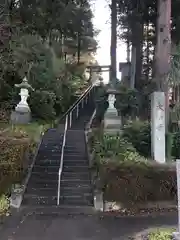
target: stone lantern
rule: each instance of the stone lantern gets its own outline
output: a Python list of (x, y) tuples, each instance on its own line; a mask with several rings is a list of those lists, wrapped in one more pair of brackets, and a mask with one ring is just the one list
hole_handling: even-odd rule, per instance
[(108, 96), (108, 104), (109, 106), (104, 116), (104, 132), (111, 134), (117, 134), (121, 132), (121, 125), (122, 125), (121, 121), (121, 117), (117, 115), (119, 114), (118, 113), (114, 105), (116, 100), (116, 94), (118, 94), (118, 91), (115, 90), (114, 87), (110, 87), (107, 92)]
[(15, 108), (15, 111), (12, 112), (11, 117), (11, 122), (15, 124), (26, 124), (30, 122), (31, 118), (31, 111), (29, 106), (27, 102), (27, 98), (29, 97), (29, 90), (32, 90), (33, 92), (33, 89), (29, 83), (26, 77), (25, 76), (21, 84), (15, 84), (15, 87), (20, 88), (20, 92), (19, 94), (21, 98), (20, 102), (19, 102)]

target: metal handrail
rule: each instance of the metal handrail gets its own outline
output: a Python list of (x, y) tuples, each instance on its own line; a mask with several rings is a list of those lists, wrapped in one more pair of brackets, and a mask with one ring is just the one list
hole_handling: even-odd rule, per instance
[(84, 96), (85, 98), (91, 90), (94, 86), (95, 85), (90, 85), (84, 92), (76, 101), (63, 115), (60, 119), (59, 122), (61, 122), (66, 116), (67, 115), (74, 110), (81, 101), (83, 98), (84, 100)]
[(59, 205), (60, 199), (60, 187), (61, 177), (63, 166), (64, 150), (64, 149), (66, 142), (66, 138), (68, 123), (68, 115), (66, 115), (65, 127), (64, 128), (63, 142), (62, 146), (61, 153), (60, 165), (58, 175), (58, 188), (57, 201), (57, 205)]
[(69, 113), (70, 115), (70, 126), (71, 128), (72, 118), (72, 113), (76, 107), (78, 107), (84, 99), (89, 93), (93, 87), (93, 84), (86, 89), (86, 90), (72, 106), (68, 110), (62, 117), (60, 120), (60, 121), (65, 118), (65, 123), (64, 130), (63, 141), (62, 145), (61, 154), (60, 165), (58, 173), (58, 186), (57, 201), (57, 205), (61, 204), (60, 203), (60, 193), (61, 187), (60, 189), (61, 181), (61, 177), (63, 168), (64, 154), (64, 149), (66, 144), (66, 140), (68, 125), (69, 121), (68, 123)]

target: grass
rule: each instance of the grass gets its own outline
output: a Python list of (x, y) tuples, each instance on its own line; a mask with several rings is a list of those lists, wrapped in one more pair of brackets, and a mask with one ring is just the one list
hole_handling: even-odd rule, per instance
[(33, 141), (34, 142), (38, 142), (42, 133), (46, 131), (47, 129), (51, 127), (51, 125), (46, 123), (45, 124), (38, 122), (33, 122), (26, 125), (14, 125), (6, 123), (2, 123), (1, 121), (0, 126), (0, 136), (3, 137), (13, 137), (17, 138), (26, 137)]
[(175, 232), (175, 229), (171, 229), (173, 228), (169, 229), (158, 229), (154, 231), (149, 234), (149, 238), (147, 239), (152, 240), (171, 240), (172, 238), (172, 233)]

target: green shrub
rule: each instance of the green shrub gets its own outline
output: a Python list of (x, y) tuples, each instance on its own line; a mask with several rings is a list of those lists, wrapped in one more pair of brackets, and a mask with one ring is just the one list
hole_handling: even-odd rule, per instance
[(158, 229), (150, 233), (148, 237), (150, 237), (147, 239), (152, 240), (171, 240), (172, 238), (172, 234), (174, 230), (172, 229)]
[(93, 149), (95, 153), (96, 159), (96, 163), (101, 162), (106, 162), (110, 161), (110, 162), (114, 161), (118, 164), (120, 162), (124, 162), (128, 161), (129, 162), (141, 161), (145, 161), (145, 159), (137, 153), (136, 149), (133, 147), (131, 143), (130, 143), (120, 135), (100, 134), (98, 135), (94, 141), (93, 145), (94, 143)]
[[(151, 157), (151, 127), (149, 122), (148, 121), (144, 121), (136, 120), (137, 121), (130, 122), (126, 125), (124, 126), (123, 131), (123, 137), (132, 143), (132, 144), (138, 152), (141, 155), (145, 157)], [(166, 156), (168, 160), (170, 160), (172, 156), (179, 157), (180, 155), (180, 151), (178, 146), (180, 145), (180, 136), (178, 136), (178, 133), (172, 134), (171, 132), (167, 132), (169, 133), (166, 133)]]
[[(90, 143), (92, 150), (95, 154), (95, 167), (98, 179), (100, 180), (98, 186), (104, 193), (105, 200), (110, 201), (115, 201), (127, 204), (133, 204), (151, 201), (164, 201), (175, 200), (177, 197), (176, 174), (175, 164), (171, 163), (163, 165), (146, 159), (137, 152), (135, 147), (127, 139), (127, 134), (125, 139), (123, 135), (114, 135), (104, 134), (98, 130), (91, 137), (91, 143)], [(138, 135), (135, 127), (134, 135), (137, 137)], [(131, 134), (129, 138), (130, 140)]]
[(171, 109), (170, 107), (169, 120), (169, 125), (170, 131), (174, 132), (179, 131), (179, 127), (180, 115), (180, 104), (178, 103), (176, 103)]
[(6, 191), (11, 187), (12, 183), (17, 182), (21, 179), (23, 173), (23, 169), (25, 157), (28, 150), (29, 150), (30, 144), (31, 144), (29, 139), (25, 137), (20, 137), (22, 138), (9, 136), (10, 137), (0, 137), (0, 150), (1, 154), (0, 161), (0, 194), (5, 192)]
[(0, 196), (0, 216), (6, 214), (8, 212), (9, 208), (9, 200), (6, 196), (6, 194), (5, 196), (4, 194)]
[(32, 109), (32, 113), (35, 118), (39, 118), (45, 120), (54, 120), (56, 116), (56, 113), (54, 108), (55, 100), (56, 98), (54, 93), (49, 91), (40, 91), (36, 90), (38, 91), (33, 92), (31, 96), (30, 103), (30, 105)]
[(133, 89), (130, 89), (124, 86), (120, 86), (118, 90), (120, 90), (117, 92), (119, 92), (116, 96), (115, 106), (117, 110), (121, 115), (121, 116), (126, 117), (134, 117), (138, 115), (139, 103), (139, 95), (137, 91)]
[(172, 151), (173, 147), (174, 135), (172, 133), (168, 132), (167, 134), (166, 132), (166, 156), (168, 160), (173, 160), (171, 159), (172, 157)]
[(141, 155), (145, 157), (150, 157), (151, 155), (151, 131), (149, 122), (143, 121), (141, 121), (137, 120), (139, 121), (134, 121), (124, 126), (123, 133), (123, 137), (132, 143), (132, 144), (138, 152)]
[(180, 131), (176, 132), (173, 134), (173, 141), (172, 152), (172, 156), (176, 159), (180, 158)]
[(118, 164), (112, 161), (112, 162), (102, 162), (98, 169), (99, 173), (99, 177), (101, 181), (100, 185), (104, 193), (105, 200), (110, 201), (114, 201), (119, 202), (125, 204), (134, 204), (146, 202), (169, 201), (174, 201), (177, 197), (176, 172), (175, 167), (169, 166), (163, 166), (158, 164), (147, 162), (139, 161), (141, 162), (123, 162)]

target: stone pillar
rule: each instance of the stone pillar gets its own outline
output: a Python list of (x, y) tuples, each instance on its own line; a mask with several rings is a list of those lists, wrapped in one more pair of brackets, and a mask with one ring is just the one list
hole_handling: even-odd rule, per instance
[(159, 163), (165, 163), (166, 159), (165, 152), (165, 96), (164, 92), (153, 92), (151, 96), (151, 146), (152, 158)]
[(115, 99), (115, 94), (112, 90), (111, 92), (110, 90), (108, 100), (109, 106), (104, 116), (104, 132), (112, 134), (116, 134), (120, 132), (121, 126), (121, 119), (119, 115), (118, 117), (118, 113), (114, 105), (116, 98)]

